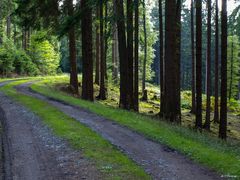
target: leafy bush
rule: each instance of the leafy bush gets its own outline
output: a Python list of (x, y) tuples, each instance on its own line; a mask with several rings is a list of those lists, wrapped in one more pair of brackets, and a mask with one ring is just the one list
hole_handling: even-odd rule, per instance
[(14, 70), (13, 61), (13, 57), (11, 51), (8, 51), (4, 48), (0, 48), (0, 71), (1, 75), (6, 76), (7, 76)]
[(14, 53), (14, 62), (15, 72), (20, 75), (26, 75), (35, 76), (39, 74), (39, 71), (37, 67), (32, 61), (30, 57), (24, 52), (26, 51), (18, 50)]
[(59, 66), (59, 54), (54, 48), (54, 47), (47, 38), (47, 34), (42, 32), (40, 32), (35, 34), (34, 34), (31, 39), (31, 44), (29, 52), (30, 52), (30, 55), (33, 61), (37, 66), (39, 70), (42, 75), (52, 75), (57, 73), (57, 70)]

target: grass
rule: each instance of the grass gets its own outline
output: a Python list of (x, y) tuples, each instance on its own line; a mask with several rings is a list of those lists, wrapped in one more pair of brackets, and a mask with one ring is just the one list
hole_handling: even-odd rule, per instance
[(84, 156), (89, 159), (95, 164), (104, 179), (150, 179), (150, 177), (146, 174), (142, 168), (136, 165), (133, 161), (129, 159), (112, 145), (111, 144), (89, 128), (66, 115), (60, 111), (56, 108), (41, 100), (28, 96), (19, 93), (15, 90), (14, 86), (15, 86), (28, 81), (29, 80), (24, 80), (11, 83), (1, 88), (0, 89), (2, 91), (7, 95), (11, 97), (21, 103), (28, 108), (33, 112), (39, 116), (48, 127), (52, 130), (54, 134), (62, 138), (68, 142), (74, 148), (82, 151)]
[(166, 145), (186, 155), (193, 160), (206, 166), (222, 174), (226, 174), (235, 175), (240, 177), (240, 151), (239, 144), (235, 144), (228, 142), (221, 141), (216, 138), (212, 137), (207, 133), (199, 133), (194, 131), (187, 128), (169, 124), (162, 121), (157, 121), (153, 119), (131, 112), (125, 111), (120, 109), (108, 107), (101, 104), (97, 102), (95, 103), (88, 102), (71, 96), (65, 93), (58, 91), (54, 88), (54, 84), (61, 82), (61, 78), (57, 78), (51, 79), (51, 78), (32, 85), (32, 89), (47, 96), (63, 101), (67, 102), (67, 103), (85, 108), (97, 114), (107, 118), (140, 133), (153, 140)]

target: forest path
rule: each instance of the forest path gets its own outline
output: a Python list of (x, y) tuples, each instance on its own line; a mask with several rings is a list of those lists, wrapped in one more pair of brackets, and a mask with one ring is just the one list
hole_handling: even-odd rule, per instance
[(84, 109), (61, 102), (47, 97), (35, 92), (31, 91), (29, 87), (32, 83), (30, 82), (17, 86), (16, 89), (21, 93), (32, 96), (45, 101), (52, 105), (56, 107), (69, 116), (86, 125), (98, 133), (104, 138), (120, 149), (138, 164), (144, 167), (145, 171), (149, 173), (154, 179), (181, 180), (213, 180), (222, 179), (219, 175), (214, 172), (193, 162), (187, 158), (183, 155), (160, 144), (152, 141), (148, 139), (143, 136), (132, 131), (125, 127), (119, 125), (111, 121), (99, 116), (92, 113)]
[[(0, 119), (4, 128), (1, 133), (2, 139), (3, 163), (2, 161), (3, 174), (0, 174), (0, 179), (13, 180), (37, 180), (42, 179), (46, 180), (69, 179), (98, 179), (99, 177), (95, 167), (90, 164), (87, 160), (83, 158), (80, 152), (75, 151), (68, 147), (67, 143), (54, 136), (48, 128), (41, 123), (42, 121), (34, 114), (18, 103), (15, 102), (0, 92)], [(12, 81), (0, 82), (0, 86), (3, 86)]]

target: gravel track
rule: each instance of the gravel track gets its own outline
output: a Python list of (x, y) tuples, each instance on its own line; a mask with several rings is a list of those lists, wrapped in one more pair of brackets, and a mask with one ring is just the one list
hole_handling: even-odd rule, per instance
[[(4, 172), (0, 178), (10, 180), (43, 180), (86, 179), (101, 179), (100, 173), (97, 170), (94, 165), (82, 156), (81, 152), (71, 149), (66, 142), (61, 139), (54, 136), (49, 128), (42, 124), (42, 123), (38, 116), (28, 110), (20, 104), (13, 101), (2, 93), (0, 93), (0, 119), (3, 125), (2, 139), (3, 143), (3, 172)], [(0, 87), (9, 82), (0, 83)]]
[(74, 106), (68, 104), (63, 102), (52, 99), (30, 90), (29, 86), (33, 83), (29, 82), (16, 87), (16, 89), (20, 92), (34, 97), (43, 100), (56, 107), (66, 114), (80, 122), (86, 125), (98, 133), (104, 138), (108, 140), (126, 154), (138, 164), (144, 167), (145, 171), (151, 175), (153, 179), (174, 180), (213, 180), (222, 179), (218, 174), (204, 167), (193, 162), (187, 158), (183, 155), (175, 151), (170, 149), (165, 146), (150, 140), (141, 135), (134, 132), (125, 127), (121, 126), (114, 122), (94, 114), (84, 109)]

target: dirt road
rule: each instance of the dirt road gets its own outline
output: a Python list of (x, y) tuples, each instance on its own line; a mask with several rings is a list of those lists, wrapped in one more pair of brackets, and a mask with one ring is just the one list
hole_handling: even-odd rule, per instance
[(181, 180), (211, 180), (221, 179), (219, 175), (191, 161), (184, 156), (160, 144), (147, 139), (141, 135), (134, 132), (111, 121), (80, 108), (61, 102), (51, 99), (37, 93), (33, 92), (29, 90), (29, 85), (32, 83), (26, 83), (15, 88), (19, 91), (23, 93), (40, 99), (46, 101), (50, 104), (56, 107), (66, 114), (80, 122), (88, 126), (95, 131), (100, 134), (106, 139), (116, 146), (126, 154), (138, 164), (144, 167), (144, 168), (154, 179)]
[[(75, 151), (68, 147), (67, 143), (60, 139), (52, 135), (51, 130), (42, 124), (40, 119), (34, 114), (18, 103), (14, 102), (3, 94), (0, 92), (0, 117), (3, 127), (2, 137), (3, 143), (3, 172), (0, 178), (9, 180), (13, 179), (20, 180), (51, 180), (74, 179), (97, 179), (101, 178), (95, 167), (82, 156), (81, 152)], [(7, 83), (0, 83), (0, 87)]]

